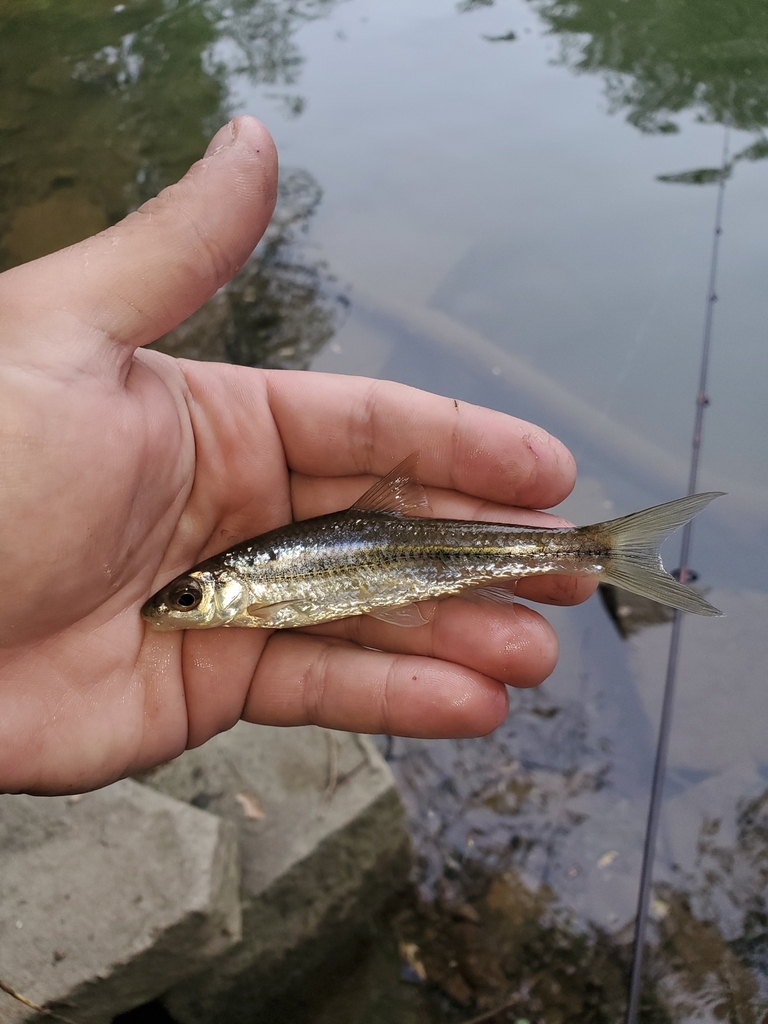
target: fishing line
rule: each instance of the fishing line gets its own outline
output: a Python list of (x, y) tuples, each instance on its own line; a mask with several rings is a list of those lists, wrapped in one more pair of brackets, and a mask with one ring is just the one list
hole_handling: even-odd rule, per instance
[[(637, 906), (635, 936), (626, 1024), (636, 1024), (640, 992), (645, 935), (647, 927), (652, 877), (666, 767), (678, 662), (683, 613), (676, 609), (674, 616), (669, 650), (662, 709), (645, 837)], [(701, 444), (704, 412), (709, 403), (707, 386), (714, 308), (717, 297), (715, 290), (720, 240), (722, 233), (722, 215), (728, 167), (730, 129), (726, 125), (724, 137), (721, 170), (719, 178), (706, 310), (692, 443), (688, 490), (689, 495), (696, 493)], [(684, 528), (682, 536), (679, 577), (681, 583), (685, 583), (688, 577), (688, 563), (691, 541), (692, 525), (690, 521)]]

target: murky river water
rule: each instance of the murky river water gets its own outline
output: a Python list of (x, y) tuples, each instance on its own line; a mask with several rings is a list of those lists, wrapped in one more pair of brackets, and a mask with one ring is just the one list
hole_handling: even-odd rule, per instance
[[(253, 112), (269, 125), (281, 150), (283, 192), (271, 238), (231, 288), (162, 345), (179, 354), (388, 377), (530, 418), (560, 436), (579, 457), (580, 483), (562, 511), (577, 522), (593, 521), (676, 496), (685, 488), (715, 211), (715, 181), (728, 125), (729, 164), (701, 486), (729, 492), (696, 527), (692, 562), (725, 620), (686, 620), (656, 872), (645, 1021), (761, 1021), (768, 1009), (768, 640), (768, 402), (768, 250), (768, 3), (737, 5), (721, 0), (539, 0), (246, 2), (0, 0), (0, 260), (8, 267), (103, 228), (185, 170), (230, 111)], [(507, 1002), (495, 1021), (604, 1022), (620, 1020), (670, 626), (665, 621), (620, 633), (597, 598), (580, 608), (547, 610), (561, 637), (561, 664), (539, 691), (514, 694), (509, 719), (492, 737), (474, 742), (394, 740), (388, 752), (411, 815), (422, 904), (406, 907), (388, 930), (329, 1000), (296, 1019), (317, 1021), (461, 1020)], [(434, 987), (417, 984), (420, 964)]]

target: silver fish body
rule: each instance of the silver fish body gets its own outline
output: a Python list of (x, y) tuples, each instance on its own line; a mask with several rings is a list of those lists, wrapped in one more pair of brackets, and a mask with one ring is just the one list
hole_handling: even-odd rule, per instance
[[(714, 616), (720, 612), (664, 571), (659, 554), (661, 540), (707, 505), (717, 494), (694, 495), (606, 523), (578, 528), (539, 529), (503, 524), (424, 518), (406, 514), (425, 502), (422, 488), (411, 479), (409, 467), (404, 463), (373, 487), (351, 509), (284, 526), (245, 542), (203, 562), (172, 581), (147, 602), (141, 612), (150, 625), (161, 630), (226, 626), (277, 628), (301, 627), (367, 613), (406, 626), (425, 622), (415, 603), (534, 575), (555, 574), (591, 575), (682, 610)], [(491, 590), (486, 594), (499, 600), (505, 591)]]

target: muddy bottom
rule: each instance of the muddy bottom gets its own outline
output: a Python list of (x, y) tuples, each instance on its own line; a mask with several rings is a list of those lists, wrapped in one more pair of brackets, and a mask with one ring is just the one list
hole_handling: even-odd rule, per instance
[[(420, 900), (416, 889), (407, 890), (383, 918), (371, 921), (367, 935), (332, 964), (307, 977), (301, 987), (266, 1006), (254, 1009), (253, 1024), (359, 1024), (479, 1024), (480, 1020), (505, 1024), (615, 1024), (625, 1013), (631, 949), (595, 929), (590, 934), (571, 932), (553, 908), (553, 895), (545, 891), (532, 893), (512, 871), (493, 878), (475, 869), (460, 880), (465, 901), (451, 905)], [(120, 1024), (174, 1024), (160, 1003), (152, 1003), (115, 1019)], [(643, 992), (641, 1020), (646, 1024), (669, 1024), (673, 1019), (653, 993), (652, 977)]]

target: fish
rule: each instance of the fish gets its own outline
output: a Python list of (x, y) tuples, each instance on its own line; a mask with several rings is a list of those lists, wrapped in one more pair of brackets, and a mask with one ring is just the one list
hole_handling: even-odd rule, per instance
[(514, 593), (503, 584), (525, 577), (553, 574), (589, 576), (686, 612), (714, 616), (722, 612), (664, 570), (660, 554), (661, 542), (725, 492), (710, 492), (691, 495), (619, 518), (583, 527), (534, 528), (500, 523), (428, 518), (424, 513), (429, 508), (426, 493), (414, 476), (416, 455), (410, 456), (370, 488), (349, 509), (291, 523), (245, 541), (199, 563), (167, 584), (145, 603), (140, 614), (156, 630), (226, 627), (295, 628), (366, 614), (400, 626), (420, 626), (429, 620), (418, 603), (455, 595), (500, 602), (514, 601)]

